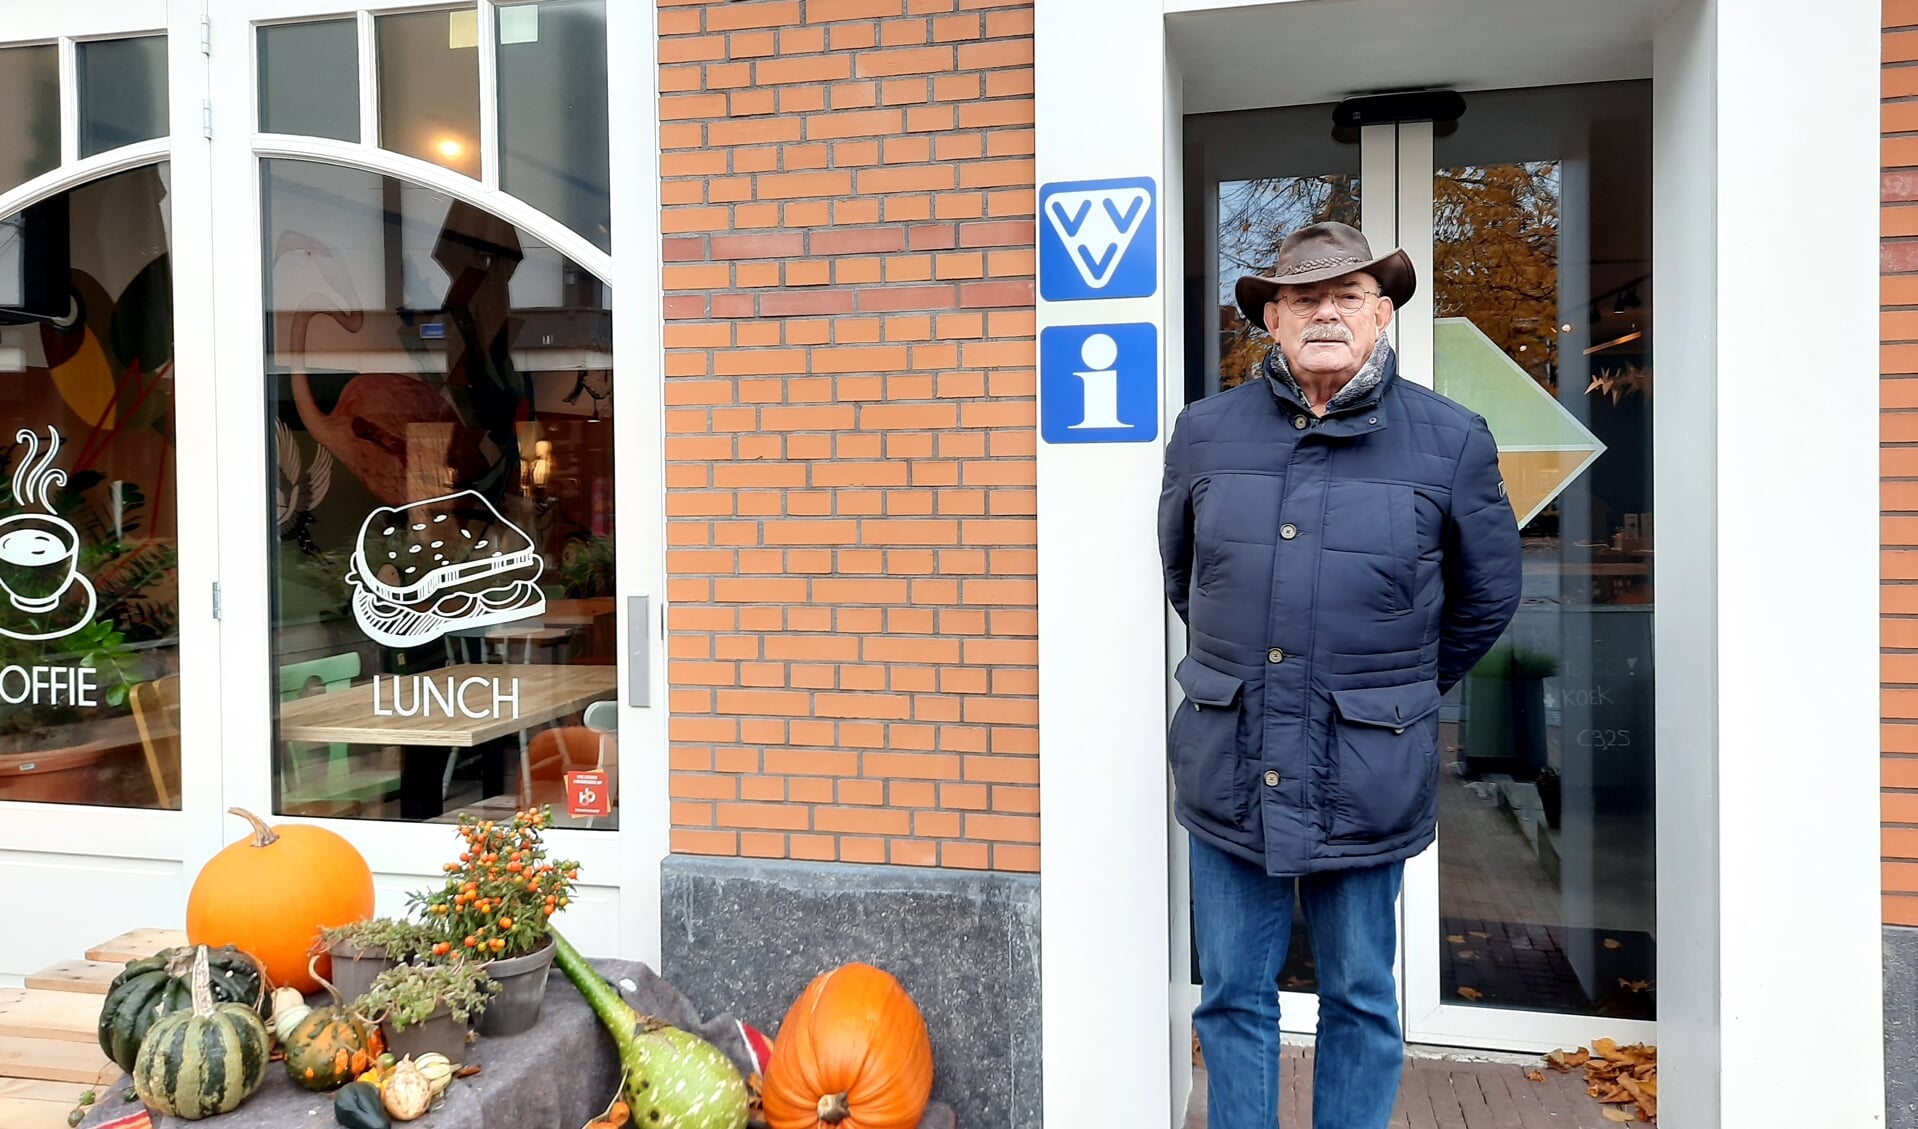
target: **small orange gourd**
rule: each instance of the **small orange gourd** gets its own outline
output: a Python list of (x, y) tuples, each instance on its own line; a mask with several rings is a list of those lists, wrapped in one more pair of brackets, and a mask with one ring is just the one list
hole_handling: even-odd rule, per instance
[(772, 1129), (916, 1129), (929, 1101), (933, 1076), (932, 1050), (924, 1018), (906, 990), (886, 971), (861, 963), (851, 963), (815, 978), (789, 1010), (776, 1037), (762, 1087), (762, 1112)]
[(216, 949), (229, 944), (261, 961), (272, 983), (310, 993), (319, 987), (319, 977), (330, 974), (330, 957), (322, 951), (316, 973), (309, 969), (309, 957), (321, 929), (371, 918), (375, 903), (371, 872), (363, 856), (342, 836), (321, 828), (299, 825), (270, 826), (246, 810), (234, 807), (228, 811), (250, 822), (253, 834), (222, 849), (201, 869), (190, 890), (186, 911), (186, 931), (190, 943)]

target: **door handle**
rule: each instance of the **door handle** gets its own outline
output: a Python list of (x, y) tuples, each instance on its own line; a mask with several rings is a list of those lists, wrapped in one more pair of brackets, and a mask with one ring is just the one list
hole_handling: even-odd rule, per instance
[(629, 597), (629, 621), (627, 654), (628, 706), (645, 708), (650, 706), (650, 664), (651, 646), (650, 597), (643, 595)]

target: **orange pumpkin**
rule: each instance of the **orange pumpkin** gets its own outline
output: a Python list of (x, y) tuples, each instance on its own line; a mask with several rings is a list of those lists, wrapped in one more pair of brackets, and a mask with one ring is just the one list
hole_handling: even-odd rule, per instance
[(932, 1049), (924, 1020), (914, 1001), (890, 974), (869, 965), (855, 962), (816, 977), (787, 1013), (775, 1040), (761, 1092), (764, 1119), (772, 1129), (916, 1129), (928, 1103), (932, 1085)]
[[(294, 987), (306, 994), (318, 989), (320, 982), (308, 962), (321, 929), (371, 918), (375, 903), (371, 872), (363, 856), (344, 837), (320, 828), (298, 825), (270, 826), (246, 810), (234, 807), (228, 811), (249, 821), (253, 834), (224, 848), (206, 864), (194, 881), (186, 908), (186, 933), (191, 944), (215, 947), (231, 944), (261, 961), (274, 985)], [(317, 964), (318, 976), (330, 975), (330, 957), (322, 951)]]

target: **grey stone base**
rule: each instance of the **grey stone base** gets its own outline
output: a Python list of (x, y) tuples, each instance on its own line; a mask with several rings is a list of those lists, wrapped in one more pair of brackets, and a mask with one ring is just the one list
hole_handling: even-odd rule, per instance
[(1884, 1032), (1887, 1120), (1888, 1129), (1918, 1129), (1918, 929), (1896, 926), (1883, 926)]
[(791, 1004), (815, 976), (847, 962), (864, 962), (889, 971), (912, 995), (927, 1021), (935, 1057), (934, 1099), (953, 1106), (961, 1129), (1036, 1129), (1041, 1125), (1040, 1078), (1039, 882), (1035, 876), (947, 870), (752, 860), (675, 855), (662, 864), (662, 974), (708, 1015), (727, 1010), (773, 1037)]

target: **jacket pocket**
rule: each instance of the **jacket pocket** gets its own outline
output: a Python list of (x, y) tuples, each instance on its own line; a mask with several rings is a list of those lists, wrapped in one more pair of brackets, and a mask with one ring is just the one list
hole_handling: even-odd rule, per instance
[(1421, 548), (1416, 490), (1408, 484), (1362, 481), (1334, 482), (1328, 487), (1324, 542), (1326, 550), (1335, 555), (1333, 581), (1350, 598), (1364, 601), (1387, 615), (1401, 615), (1412, 610)]
[(1329, 839), (1344, 842), (1370, 842), (1394, 837), (1412, 829), (1425, 816), (1436, 781), (1436, 750), (1440, 696), (1434, 682), (1424, 681), (1405, 685), (1333, 691), (1332, 754), (1336, 778)]
[(1189, 811), (1231, 827), (1243, 827), (1249, 802), (1244, 777), (1244, 755), (1241, 719), (1244, 709), (1244, 681), (1214, 669), (1187, 655), (1179, 663), (1173, 675), (1184, 691), (1186, 700), (1179, 706), (1169, 733), (1169, 755), (1178, 799)]

